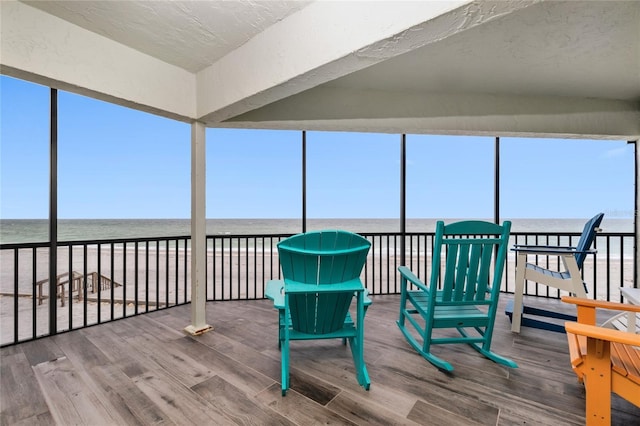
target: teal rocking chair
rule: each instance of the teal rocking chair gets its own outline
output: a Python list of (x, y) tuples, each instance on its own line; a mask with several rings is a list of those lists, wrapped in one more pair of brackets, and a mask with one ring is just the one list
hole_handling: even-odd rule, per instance
[[(268, 280), (265, 295), (274, 302), (274, 307), (279, 311), (279, 344), (281, 352), (281, 377), (282, 395), (285, 396), (289, 387), (290, 341), (295, 340), (328, 339), (341, 338), (345, 344), (348, 339), (355, 366), (358, 383), (369, 391), (370, 381), (364, 360), (364, 323), (365, 309), (371, 302), (359, 277), (365, 263), (371, 243), (362, 236), (342, 230), (323, 230), (295, 235), (278, 243), (278, 254), (284, 280)], [(354, 297), (356, 301), (356, 317), (354, 322), (349, 311)]]
[[(428, 361), (440, 369), (449, 372), (453, 371), (453, 365), (431, 353), (433, 345), (467, 343), (486, 357), (500, 364), (515, 368), (518, 364), (491, 351), (491, 345), (501, 283), (505, 262), (511, 223), (506, 220), (502, 226), (488, 222), (478, 221), (463, 221), (447, 225), (438, 220), (436, 227), (429, 284), (424, 283), (404, 265), (398, 268), (401, 275), (401, 302), (398, 326), (412, 347)], [(451, 333), (435, 336), (436, 329), (456, 329), (459, 335), (451, 338)]]

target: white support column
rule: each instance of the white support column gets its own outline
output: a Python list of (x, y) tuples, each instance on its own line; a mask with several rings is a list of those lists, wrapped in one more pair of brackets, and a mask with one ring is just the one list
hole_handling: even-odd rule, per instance
[(206, 260), (206, 204), (205, 200), (206, 190), (206, 182), (205, 175), (206, 163), (205, 156), (206, 148), (205, 125), (200, 122), (193, 122), (192, 126), (191, 139), (191, 324), (185, 328), (186, 332), (193, 335), (198, 335), (213, 329), (210, 325), (206, 324), (205, 308), (206, 304), (206, 280), (205, 276)]

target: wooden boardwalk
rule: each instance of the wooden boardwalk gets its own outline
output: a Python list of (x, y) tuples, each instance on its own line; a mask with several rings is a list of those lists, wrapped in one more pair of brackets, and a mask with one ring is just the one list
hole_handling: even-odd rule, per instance
[[(298, 342), (293, 343), (291, 387), (285, 398), (280, 395), (280, 365), (277, 341), (277, 315), (269, 301), (212, 302), (207, 305), (207, 319), (216, 329), (199, 337), (186, 336), (182, 330), (190, 322), (190, 306), (181, 306), (0, 349), (0, 425), (34, 425), (222, 425), (226, 424), (287, 425), (340, 424), (505, 425), (584, 425), (584, 391), (570, 368), (565, 335), (523, 327), (521, 335), (513, 335), (503, 309), (498, 314), (494, 350), (515, 360), (520, 368), (511, 370), (485, 359), (467, 346), (454, 345), (438, 348), (438, 353), (454, 365), (453, 375), (440, 372), (411, 350), (395, 324), (399, 300), (398, 296), (375, 296), (366, 318), (365, 356), (372, 382), (369, 393), (357, 385), (349, 350), (338, 341)], [(640, 425), (640, 409), (614, 396), (613, 424)], [(559, 301), (528, 301), (564, 309)], [(503, 307), (510, 296), (501, 295)]]

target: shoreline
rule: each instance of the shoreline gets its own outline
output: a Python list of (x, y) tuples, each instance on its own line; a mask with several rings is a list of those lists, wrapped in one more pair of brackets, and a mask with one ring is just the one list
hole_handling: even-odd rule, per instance
[[(190, 237), (190, 219), (58, 219), (58, 238), (61, 243), (80, 240), (139, 239), (166, 238), (167, 235), (174, 237)], [(302, 218), (287, 218), (219, 219), (207, 218), (206, 223), (206, 234), (218, 238), (263, 235), (291, 235), (302, 232)], [(333, 218), (327, 219), (307, 218), (307, 227), (309, 231), (316, 229), (344, 229), (363, 234), (392, 233), (400, 233), (400, 218)], [(0, 244), (29, 243), (46, 243), (48, 239), (48, 219), (0, 219)], [(502, 218), (512, 221), (511, 233), (526, 234), (552, 233), (557, 234), (580, 234), (588, 215), (583, 218)], [(634, 233), (633, 218), (619, 217), (614, 214), (605, 212), (605, 217), (601, 226), (603, 233)], [(442, 218), (407, 218), (406, 231), (412, 233), (433, 232), (435, 228), (435, 223)], [(471, 218), (448, 218), (444, 221), (448, 223)], [(493, 221), (488, 218), (473, 218), (475, 219)]]

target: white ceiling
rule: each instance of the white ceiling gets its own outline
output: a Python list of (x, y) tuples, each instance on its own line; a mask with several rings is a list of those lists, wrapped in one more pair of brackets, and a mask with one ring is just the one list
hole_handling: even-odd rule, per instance
[(124, 1), (64, 0), (31, 1), (25, 0), (23, 2), (86, 29), (191, 72), (198, 72), (212, 64), (270, 26), (307, 5), (309, 1), (252, 0), (214, 1), (170, 1), (128, 0)]
[[(640, 1), (533, 1), (522, 2), (478, 1), (455, 7), (420, 26), (411, 27), (370, 47), (365, 46), (340, 60), (273, 82), (196, 118), (211, 126), (434, 133), (554, 135), (601, 137), (637, 137), (640, 133), (640, 57)], [(49, 1), (23, 1), (24, 3), (197, 75), (210, 67), (233, 56), (257, 36), (315, 3), (308, 1)], [(438, 33), (438, 25), (460, 25), (460, 30), (444, 32), (442, 36), (412, 44), (411, 38), (422, 32)], [(290, 39), (309, 35), (302, 19), (287, 28)], [(245, 65), (268, 68), (274, 64), (264, 62)], [(509, 13), (492, 13), (509, 3)], [(319, 39), (331, 33), (330, 21), (325, 34), (311, 34)], [(345, 8), (354, 2), (342, 2)], [(274, 57), (276, 66), (282, 58)], [(291, 40), (281, 39), (285, 46)]]
[[(587, 110), (577, 127), (593, 120), (614, 122), (609, 113), (631, 111), (630, 120), (640, 123), (640, 1), (545, 1), (539, 2), (392, 58), (232, 119), (241, 127), (253, 122), (257, 126), (290, 127), (294, 125), (307, 129), (332, 130), (337, 120), (342, 130), (362, 131), (372, 127), (379, 132), (428, 132), (461, 134), (474, 133), (501, 134), (494, 129), (510, 126), (507, 122), (529, 119), (533, 116), (544, 117), (545, 124), (522, 129), (521, 135), (545, 134), (544, 126), (559, 127)], [(476, 119), (489, 123), (495, 117), (495, 128), (471, 122)], [(605, 116), (595, 117), (596, 111), (606, 112)], [(455, 115), (459, 120), (444, 122)]]
[(534, 96), (573, 96), (640, 101), (640, 1), (615, 2), (599, 1), (580, 2), (576, 1), (552, 1), (533, 5), (491, 22), (454, 35), (448, 38), (328, 83), (332, 87), (382, 90), (398, 92), (406, 91), (511, 94)]

